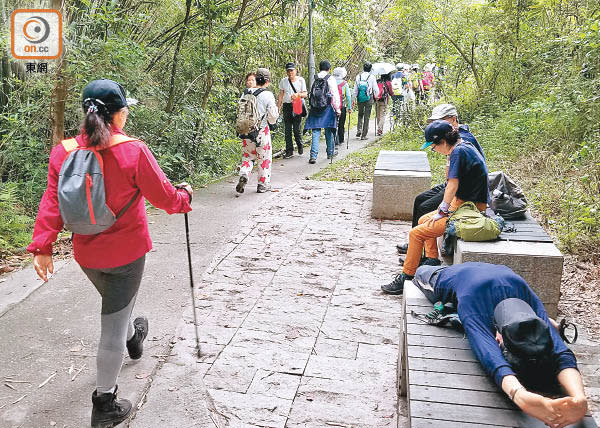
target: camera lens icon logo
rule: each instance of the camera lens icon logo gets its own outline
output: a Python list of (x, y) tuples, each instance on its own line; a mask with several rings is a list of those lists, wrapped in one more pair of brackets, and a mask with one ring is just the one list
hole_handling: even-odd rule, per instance
[(39, 16), (35, 16), (28, 19), (23, 26), (22, 30), (24, 35), (29, 42), (36, 44), (42, 43), (47, 40), (50, 33), (50, 26), (47, 20)]

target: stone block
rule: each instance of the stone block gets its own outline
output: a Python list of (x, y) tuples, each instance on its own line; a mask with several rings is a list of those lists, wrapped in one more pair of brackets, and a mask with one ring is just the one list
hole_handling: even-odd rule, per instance
[(373, 179), (373, 198), (371, 214), (373, 218), (411, 220), (414, 200), (417, 195), (431, 188), (431, 174), (427, 157), (425, 152), (408, 151), (404, 152), (381, 151), (378, 157)]
[(560, 289), (563, 266), (563, 255), (553, 243), (541, 242), (507, 241), (481, 242), (466, 242), (458, 239), (454, 256), (454, 263), (475, 262), (481, 262), (506, 265), (525, 279), (544, 304), (550, 317), (557, 317), (557, 307), (560, 296)]

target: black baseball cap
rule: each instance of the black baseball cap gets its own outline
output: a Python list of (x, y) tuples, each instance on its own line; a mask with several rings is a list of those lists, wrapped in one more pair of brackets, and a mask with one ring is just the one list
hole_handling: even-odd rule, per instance
[(421, 146), (421, 150), (425, 149), (433, 144), (438, 144), (446, 135), (454, 129), (452, 125), (448, 122), (444, 120), (436, 120), (428, 125), (425, 129), (424, 134), (426, 142)]
[(127, 98), (124, 88), (118, 83), (109, 79), (101, 79), (90, 82), (84, 89), (82, 95), (82, 103), (88, 100), (92, 100), (99, 101), (106, 106), (109, 111), (115, 111), (127, 106), (137, 104), (138, 100), (131, 98)]
[(285, 67), (286, 70), (295, 70), (296, 68), (295, 64), (292, 62), (290, 62), (286, 64)]
[(553, 345), (548, 324), (537, 315), (528, 303), (523, 300), (516, 298), (510, 298), (502, 301), (494, 308), (494, 322), (498, 331), (501, 333), (506, 350), (519, 358), (532, 359), (540, 358), (551, 352)]

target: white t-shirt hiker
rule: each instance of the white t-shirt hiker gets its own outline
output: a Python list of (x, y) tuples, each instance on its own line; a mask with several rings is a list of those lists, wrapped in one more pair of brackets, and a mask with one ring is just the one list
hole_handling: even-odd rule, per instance
[[(290, 81), (288, 77), (281, 78), (279, 85), (279, 89), (284, 91), (283, 103), (292, 103), (291, 95), (295, 93), (290, 84)], [(303, 77), (296, 76), (296, 80), (292, 83), (297, 93), (306, 92), (307, 88), (306, 83)]]

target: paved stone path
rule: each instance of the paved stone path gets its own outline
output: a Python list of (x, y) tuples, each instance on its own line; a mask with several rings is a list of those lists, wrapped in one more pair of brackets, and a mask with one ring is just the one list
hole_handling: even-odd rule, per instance
[[(241, 226), (240, 233), (217, 255), (199, 283), (197, 301), (202, 349), (201, 363), (194, 354), (195, 341), (190, 304), (178, 329), (176, 342), (130, 427), (158, 426), (313, 427), (404, 427), (404, 403), (398, 408), (396, 376), (401, 300), (397, 297), (383, 295), (378, 287), (390, 278), (397, 263), (393, 244), (409, 231), (407, 222), (379, 222), (370, 218), (372, 196), (371, 185), (307, 181), (287, 189), (271, 198)], [(156, 414), (162, 414), (161, 421), (156, 421)], [(203, 413), (202, 402), (209, 411)]]

